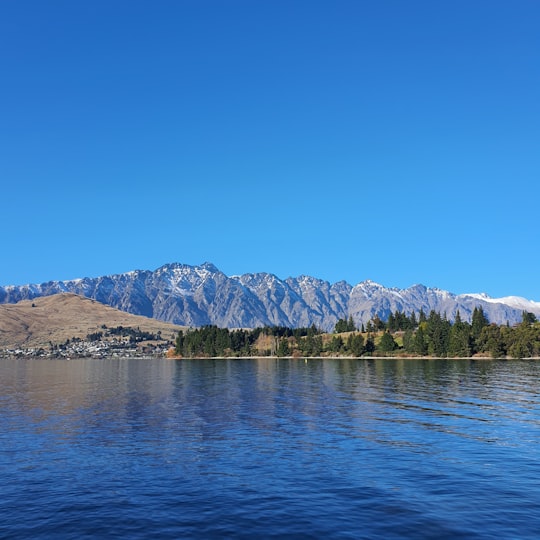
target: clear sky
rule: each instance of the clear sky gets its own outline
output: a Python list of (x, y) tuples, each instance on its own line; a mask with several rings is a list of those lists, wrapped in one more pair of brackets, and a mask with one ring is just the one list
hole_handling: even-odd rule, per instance
[(0, 285), (33, 283), (156, 268), (171, 261), (197, 265), (209, 260), (228, 275), (266, 270), (282, 278), (307, 274), (333, 282), (344, 279), (353, 284), (368, 279), (399, 288), (419, 283), (456, 292), (485, 292), (493, 296), (520, 295), (540, 302), (540, 3), (536, 0), (374, 0), (177, 0), (139, 1), (5, 0), (0, 3), (0, 112), (1, 244)]

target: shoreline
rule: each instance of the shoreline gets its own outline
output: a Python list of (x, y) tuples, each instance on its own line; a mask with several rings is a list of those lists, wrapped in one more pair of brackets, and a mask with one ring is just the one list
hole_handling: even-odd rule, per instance
[(516, 360), (540, 360), (540, 357), (529, 357), (523, 358), (501, 357), (495, 358), (488, 356), (452, 357), (420, 356), (362, 356), (358, 357), (346, 356), (251, 356), (237, 356), (195, 357), (167, 356), (166, 358), (170, 360), (244, 360), (255, 359), (259, 360), (263, 359), (276, 360), (297, 360), (301, 361), (320, 360), (455, 360), (459, 361), (466, 360), (476, 360), (480, 361), (501, 360), (509, 361)]
[(536, 361), (540, 360), (540, 356), (516, 358), (507, 356), (494, 358), (486, 355), (480, 355), (464, 357), (451, 357), (447, 356), (441, 357), (426, 355), (422, 356), (406, 355), (401, 356), (395, 355), (370, 355), (356, 357), (339, 355), (327, 356), (257, 356), (200, 356), (186, 357), (163, 353), (148, 354), (130, 351), (123, 354), (113, 354), (79, 355), (75, 354), (67, 355), (38, 355), (33, 351), (19, 351), (15, 353), (8, 350), (0, 350), (0, 360), (18, 358), (49, 360), (63, 360), (92, 359), (105, 361), (111, 359), (127, 359), (150, 360), (164, 359), (177, 361), (186, 360), (260, 360), (264, 359), (273, 360), (295, 360), (307, 362), (311, 360), (414, 360), (450, 360), (461, 361), (466, 360), (483, 361), (502, 360), (506, 361), (519, 360), (531, 360)]

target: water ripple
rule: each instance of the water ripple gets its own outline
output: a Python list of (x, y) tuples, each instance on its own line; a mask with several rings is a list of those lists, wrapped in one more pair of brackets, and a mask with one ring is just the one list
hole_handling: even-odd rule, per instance
[(4, 486), (0, 493), (0, 537), (11, 538), (334, 538), (537, 538), (540, 527), (540, 489), (536, 480), (540, 473), (540, 367), (532, 361), (497, 362), (394, 360), (291, 360), (255, 359), (218, 361), (115, 360), (45, 361), (17, 360), (0, 362), (0, 467)]

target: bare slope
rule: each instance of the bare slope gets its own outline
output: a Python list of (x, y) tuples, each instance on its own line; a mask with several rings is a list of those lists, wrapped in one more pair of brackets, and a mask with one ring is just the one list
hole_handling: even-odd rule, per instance
[(182, 327), (141, 316), (132, 315), (110, 307), (88, 298), (69, 293), (64, 293), (24, 301), (14, 304), (0, 305), (0, 348), (27, 347), (36, 347), (48, 345), (49, 343), (60, 344), (73, 337), (84, 338), (90, 333), (99, 331), (103, 325), (112, 328), (119, 326), (138, 328), (142, 331), (156, 333), (160, 330), (164, 339), (171, 339)]

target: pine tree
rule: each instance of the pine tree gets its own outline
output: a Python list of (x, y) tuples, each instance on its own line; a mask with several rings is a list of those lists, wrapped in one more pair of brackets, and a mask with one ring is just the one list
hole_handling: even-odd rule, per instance
[(525, 311), (522, 311), (522, 323), (525, 324), (529, 325), (535, 323), (537, 320), (536, 316), (533, 313)]
[(342, 352), (342, 351), (344, 347), (343, 339), (339, 336), (333, 336), (328, 346), (329, 351), (332, 352), (337, 353)]
[(284, 338), (280, 338), (277, 350), (277, 353), (276, 353), (278, 357), (284, 357), (289, 355), (290, 353), (289, 343), (287, 338), (283, 337)]
[(414, 351), (418, 354), (423, 356), (427, 354), (428, 350), (427, 344), (425, 339), (425, 335), (421, 324), (417, 330), (414, 337)]
[(404, 332), (403, 339), (403, 347), (406, 352), (410, 352), (410, 353), (414, 352), (414, 338), (413, 331), (409, 328)]
[(385, 330), (386, 326), (384, 322), (384, 321), (381, 320), (378, 314), (376, 314), (373, 318), (373, 326), (374, 326), (376, 330)]
[(477, 339), (482, 331), (482, 328), (489, 325), (489, 321), (485, 315), (482, 307), (475, 307), (473, 311), (471, 327), (471, 332), (474, 338)]
[(398, 328), (396, 318), (393, 313), (390, 313), (387, 320), (387, 327), (388, 331), (393, 332), (395, 332)]
[(460, 357), (468, 357), (471, 355), (470, 334), (470, 328), (469, 324), (462, 321), (459, 310), (458, 310), (453, 324), (450, 330), (450, 336), (448, 350), (449, 356)]
[(505, 349), (501, 333), (501, 328), (494, 325), (490, 325), (483, 328), (477, 341), (479, 352), (489, 352), (492, 358), (502, 358), (506, 356)]
[(353, 357), (359, 357), (363, 354), (364, 350), (364, 337), (360, 334), (351, 334), (351, 340), (349, 348), (351, 353)]
[(343, 333), (348, 331), (348, 325), (347, 320), (343, 319), (339, 319), (335, 324), (334, 333)]
[(365, 353), (368, 354), (372, 354), (375, 350), (375, 344), (373, 338), (374, 337), (369, 336), (366, 341), (365, 346)]
[(397, 344), (394, 339), (392, 335), (388, 332), (385, 332), (382, 336), (379, 345), (380, 350), (384, 352), (390, 352), (396, 349), (397, 348)]
[(475, 307), (473, 311), (471, 326), (471, 334), (473, 342), (473, 348), (472, 352), (474, 353), (479, 351), (479, 339), (483, 328), (489, 325), (489, 322), (483, 311), (482, 307)]

